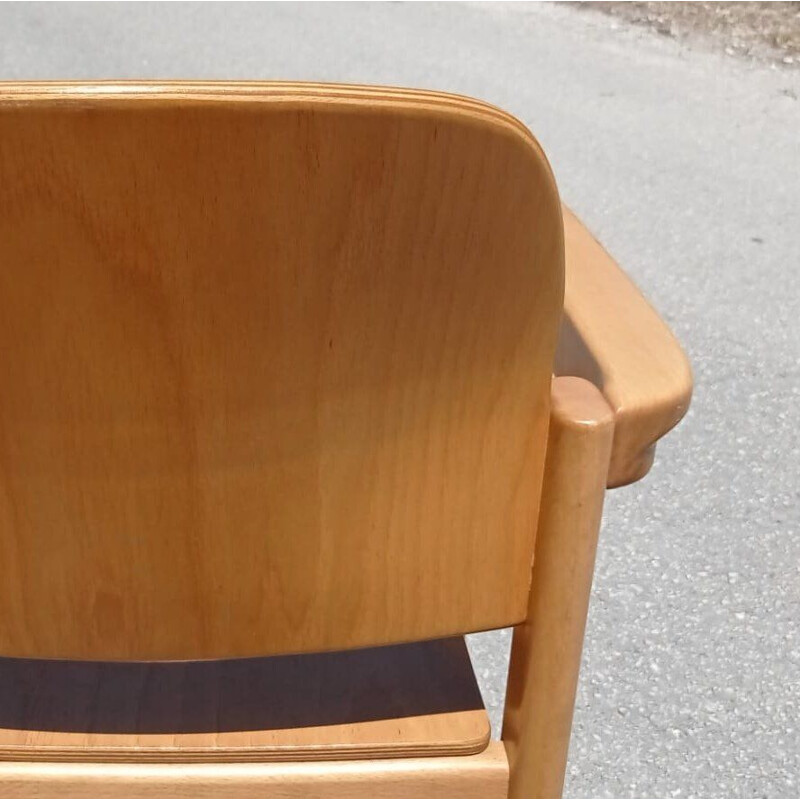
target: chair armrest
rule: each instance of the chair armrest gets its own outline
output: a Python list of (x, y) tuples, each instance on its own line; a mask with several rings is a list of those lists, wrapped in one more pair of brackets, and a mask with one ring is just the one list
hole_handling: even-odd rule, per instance
[(611, 488), (634, 482), (644, 476), (652, 465), (656, 442), (682, 419), (688, 408), (692, 390), (692, 374), (687, 358), (670, 330), (625, 274), (569, 209), (564, 206), (565, 268), (565, 290), (564, 313), (555, 363), (555, 375), (574, 375), (589, 380), (600, 389), (615, 414), (615, 432), (607, 486)]

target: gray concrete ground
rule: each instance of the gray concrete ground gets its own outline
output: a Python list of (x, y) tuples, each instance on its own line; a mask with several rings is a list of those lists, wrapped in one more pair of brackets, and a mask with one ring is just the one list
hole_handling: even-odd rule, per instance
[[(685, 423), (661, 445), (652, 474), (640, 484), (610, 493), (597, 569), (566, 791), (572, 795), (791, 796), (800, 793), (800, 540), (798, 498), (800, 487), (800, 277), (800, 72), (759, 66), (704, 52), (603, 16), (558, 6), (402, 5), (8, 5), (0, 7), (0, 79), (155, 77), (303, 79), (383, 83), (443, 89), (483, 97), (517, 114), (536, 133), (550, 157), (564, 197), (615, 254), (671, 324), (693, 359), (697, 388), (693, 407)], [(496, 719), (501, 702), (508, 635), (504, 632), (478, 636), (471, 642), (476, 665)]]

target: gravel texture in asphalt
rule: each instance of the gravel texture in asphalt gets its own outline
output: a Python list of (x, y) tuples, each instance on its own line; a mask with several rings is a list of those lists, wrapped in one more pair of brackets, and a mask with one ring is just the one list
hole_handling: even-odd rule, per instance
[(800, 2), (752, 2), (715, 0), (711, 2), (694, 0), (690, 2), (607, 2), (597, 0), (587, 3), (575, 3), (587, 11), (611, 14), (634, 24), (645, 26), (663, 36), (692, 39), (694, 44), (722, 50), (728, 55), (749, 58), (800, 68)]
[[(440, 89), (482, 97), (516, 114), (535, 132), (552, 162), (562, 195), (626, 268), (684, 342), (695, 369), (696, 394), (686, 421), (660, 445), (653, 473), (637, 485), (608, 494), (575, 720), (566, 792), (574, 796), (796, 796), (800, 791), (800, 539), (798, 503), (800, 488), (800, 276), (800, 72), (739, 61), (597, 14), (551, 5), (140, 5), (4, 4), (0, 11), (0, 79), (131, 78), (260, 78), (382, 83)], [(509, 638), (507, 631), (472, 637), (472, 654), (495, 722), (499, 719)]]

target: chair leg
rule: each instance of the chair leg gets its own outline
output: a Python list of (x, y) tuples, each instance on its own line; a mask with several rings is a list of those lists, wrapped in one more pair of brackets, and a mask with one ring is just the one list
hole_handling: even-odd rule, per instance
[(510, 765), (510, 797), (561, 797), (563, 786), (586, 619), (614, 427), (614, 414), (596, 387), (580, 378), (564, 377), (554, 379), (548, 443), (527, 621), (514, 629), (503, 733)]

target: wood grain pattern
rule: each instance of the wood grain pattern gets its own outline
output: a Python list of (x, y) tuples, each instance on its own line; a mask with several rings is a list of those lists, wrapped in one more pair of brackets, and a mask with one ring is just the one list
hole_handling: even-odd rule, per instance
[(435, 637), (515, 623), (524, 618), (547, 427), (550, 377), (563, 289), (560, 207), (549, 167), (531, 136), (512, 117), (481, 103), (433, 93), (315, 85), (173, 84), (33, 84), (0, 86), (0, 553), (0, 654), (11, 656), (147, 660), (234, 657), (337, 649)]
[(463, 638), (344, 652), (228, 661), (157, 663), (62, 662), (0, 659), (0, 760), (182, 762), (306, 760), (457, 755), (479, 753), (489, 743), (490, 727)]
[(525, 624), (515, 627), (512, 645), (503, 733), (510, 762), (510, 797), (560, 797), (562, 791), (602, 507), (614, 431), (614, 413), (595, 386), (580, 378), (563, 377), (554, 380), (545, 477), (532, 578), (529, 613)]
[(615, 438), (608, 479), (608, 487), (621, 486), (644, 477), (652, 465), (656, 442), (680, 421), (688, 409), (692, 391), (691, 369), (682, 348), (658, 314), (639, 292), (636, 287), (574, 215), (564, 207), (566, 278), (564, 306), (565, 317), (556, 358), (556, 374), (582, 376), (598, 386), (615, 413)]
[(502, 742), (493, 742), (478, 755), (455, 757), (365, 760), (359, 761), (240, 764), (122, 764), (67, 763), (52, 764), (0, 762), (0, 798), (225, 798), (309, 798), (320, 797), (343, 798), (498, 798), (507, 796), (508, 766)]

